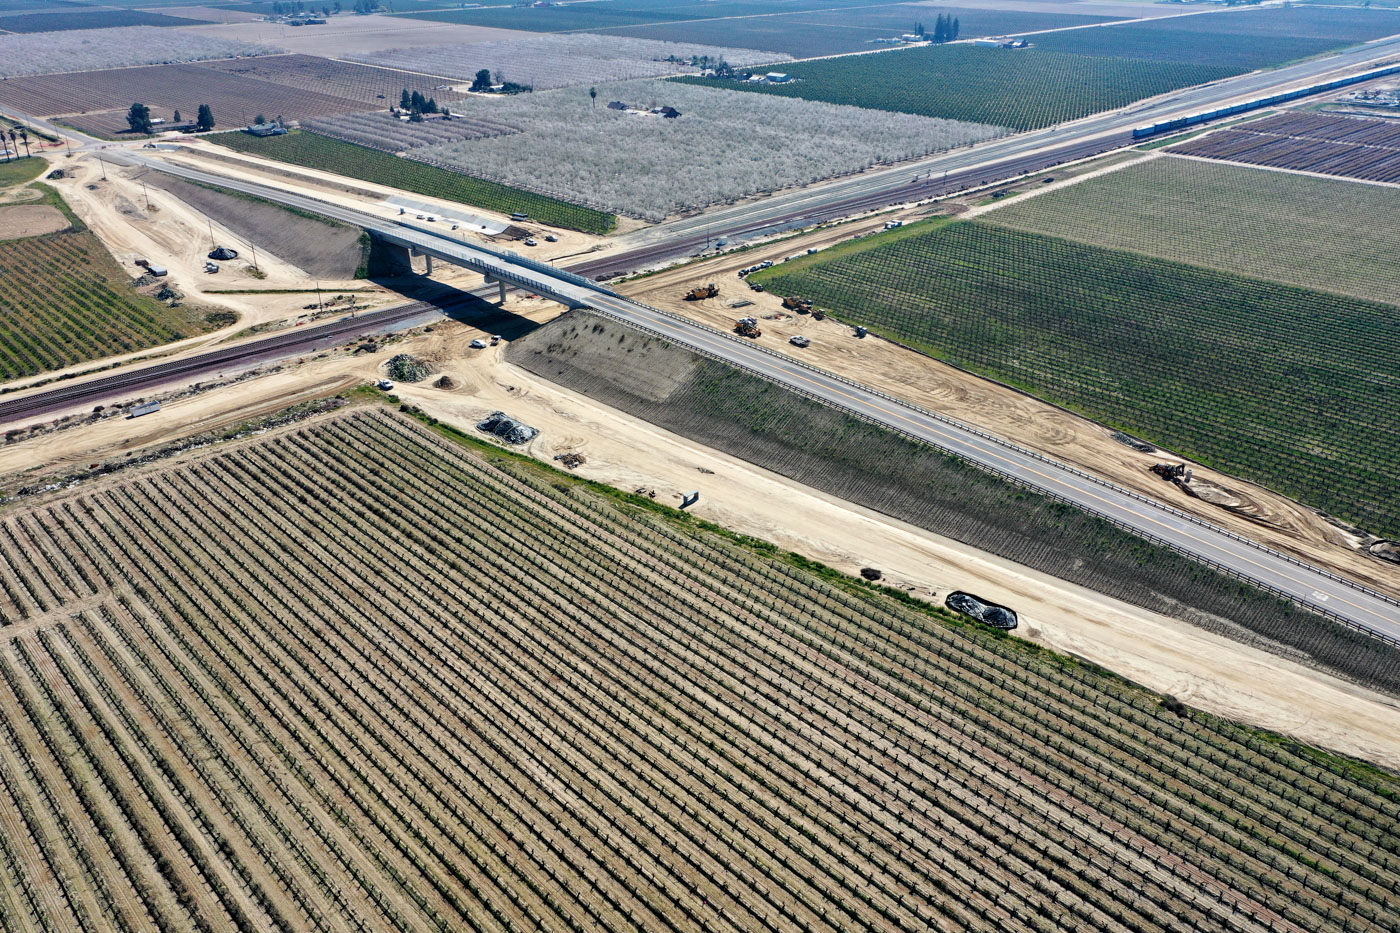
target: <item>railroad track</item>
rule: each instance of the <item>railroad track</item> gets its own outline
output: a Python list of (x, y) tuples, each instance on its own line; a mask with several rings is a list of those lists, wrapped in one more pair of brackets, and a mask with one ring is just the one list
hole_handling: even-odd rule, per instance
[(148, 366), (128, 369), (97, 379), (78, 382), (0, 403), (0, 425), (61, 410), (78, 401), (95, 402), (118, 394), (150, 389), (176, 379), (218, 370), (225, 367), (292, 355), (301, 350), (319, 349), (356, 336), (367, 334), (433, 310), (447, 310), (465, 303), (466, 298), (441, 302), (422, 301), (366, 313), (316, 326), (297, 328), (291, 332)]

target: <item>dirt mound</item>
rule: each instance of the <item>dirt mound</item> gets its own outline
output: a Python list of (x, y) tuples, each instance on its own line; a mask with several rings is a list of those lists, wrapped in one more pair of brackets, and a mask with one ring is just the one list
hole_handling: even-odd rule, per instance
[(457, 382), (448, 375), (442, 375), (434, 384), (435, 387), (443, 389), (452, 389), (457, 387)]
[(225, 261), (236, 259), (238, 255), (237, 251), (223, 246), (218, 246), (208, 254), (208, 258), (212, 260)]
[(484, 420), (477, 424), (477, 428), (482, 431), (493, 435), (510, 444), (516, 445), (526, 443), (535, 438), (539, 433), (538, 429), (529, 426), (517, 421), (500, 410), (492, 413)]
[(398, 354), (390, 359), (387, 364), (387, 371), (390, 378), (396, 381), (410, 383), (420, 382), (428, 377), (433, 371), (429, 364), (409, 354)]
[(1226, 510), (1259, 524), (1284, 529), (1289, 528), (1289, 517), (1274, 512), (1266, 502), (1253, 497), (1247, 493), (1200, 478), (1195, 476), (1190, 482), (1174, 481), (1177, 486), (1189, 495), (1202, 501)]
[(1367, 549), (1369, 554), (1380, 559), (1400, 564), (1400, 542), (1385, 540), (1372, 543)]

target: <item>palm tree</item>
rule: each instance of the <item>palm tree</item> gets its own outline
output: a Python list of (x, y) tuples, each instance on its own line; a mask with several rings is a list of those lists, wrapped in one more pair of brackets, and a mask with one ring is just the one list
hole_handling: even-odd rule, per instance
[(29, 148), (27, 130), (21, 126), (19, 133), (26, 152), (26, 158), (30, 157), (31, 154)]

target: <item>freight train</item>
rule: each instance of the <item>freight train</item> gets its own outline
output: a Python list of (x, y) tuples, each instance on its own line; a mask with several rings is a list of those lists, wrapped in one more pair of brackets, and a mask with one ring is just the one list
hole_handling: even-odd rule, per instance
[(1393, 74), (1400, 73), (1400, 64), (1392, 64), (1355, 75), (1288, 91), (1178, 118), (1134, 128), (1132, 134), (1135, 140), (1204, 123), (1208, 121), (1286, 102)]

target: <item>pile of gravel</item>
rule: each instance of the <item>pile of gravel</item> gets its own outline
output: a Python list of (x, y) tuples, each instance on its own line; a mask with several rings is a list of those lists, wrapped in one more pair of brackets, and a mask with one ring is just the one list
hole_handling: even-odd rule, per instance
[(387, 366), (388, 376), (395, 381), (409, 383), (419, 382), (431, 375), (433, 370), (428, 364), (408, 354), (398, 354), (389, 360)]
[(510, 444), (516, 445), (525, 443), (537, 437), (539, 430), (517, 421), (500, 411), (492, 412), (485, 420), (477, 424), (478, 429), (501, 439)]

